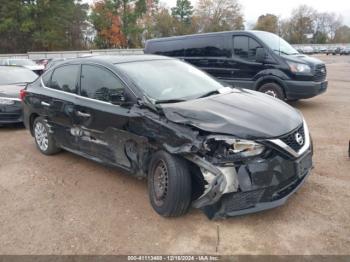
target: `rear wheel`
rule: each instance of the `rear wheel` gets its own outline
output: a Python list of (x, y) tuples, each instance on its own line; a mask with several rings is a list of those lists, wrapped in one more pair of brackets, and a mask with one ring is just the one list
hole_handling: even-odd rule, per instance
[(180, 216), (186, 213), (190, 207), (192, 190), (191, 189), (191, 178), (188, 166), (185, 160), (175, 156), (173, 156), (163, 151), (155, 153), (151, 161), (148, 176), (148, 186), (150, 201), (153, 208), (160, 215), (167, 217), (173, 217)]
[(258, 90), (259, 91), (268, 95), (272, 96), (281, 100), (285, 100), (285, 96), (283, 90), (278, 84), (271, 82), (272, 83), (267, 83), (262, 85)]
[(36, 118), (33, 124), (33, 128), (34, 136), (37, 147), (40, 151), (42, 153), (46, 155), (51, 155), (56, 153), (60, 151), (60, 148), (57, 147), (52, 135), (52, 134), (49, 133), (49, 129), (46, 123), (43, 119), (42, 117), (37, 117), (39, 118)]

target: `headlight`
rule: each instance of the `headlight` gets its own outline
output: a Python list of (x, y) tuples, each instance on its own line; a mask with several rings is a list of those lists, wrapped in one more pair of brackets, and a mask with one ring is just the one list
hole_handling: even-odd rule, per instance
[(205, 142), (205, 146), (208, 151), (217, 157), (222, 158), (231, 158), (236, 159), (256, 156), (261, 154), (265, 149), (264, 145), (258, 143), (254, 141), (238, 139), (227, 136), (209, 136)]
[(292, 72), (297, 73), (310, 73), (311, 71), (311, 70), (310, 66), (309, 66), (305, 64), (300, 63), (296, 63), (289, 61), (287, 61), (288, 64)]
[(16, 102), (15, 101), (9, 98), (0, 98), (0, 105), (12, 105)]

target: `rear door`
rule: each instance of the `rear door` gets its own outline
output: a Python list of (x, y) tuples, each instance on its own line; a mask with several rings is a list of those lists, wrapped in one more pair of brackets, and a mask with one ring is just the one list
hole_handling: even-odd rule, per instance
[(232, 53), (232, 57), (235, 62), (233, 66), (234, 71), (233, 76), (236, 86), (241, 87), (248, 88), (252, 88), (254, 83), (255, 77), (260, 71), (264, 69), (264, 65), (260, 63), (256, 62), (256, 49), (262, 46), (255, 40), (251, 37), (243, 35), (233, 36), (232, 43), (233, 50)]
[(50, 125), (54, 134), (57, 143), (64, 147), (75, 150), (79, 150), (79, 145), (76, 137), (73, 132), (76, 119), (75, 112), (75, 103), (78, 91), (78, 83), (80, 68), (80, 64), (67, 64), (69, 65), (64, 65), (57, 68), (50, 74), (45, 75), (43, 79), (45, 90), (42, 94), (47, 94), (41, 98), (41, 107), (45, 109), (49, 125)]

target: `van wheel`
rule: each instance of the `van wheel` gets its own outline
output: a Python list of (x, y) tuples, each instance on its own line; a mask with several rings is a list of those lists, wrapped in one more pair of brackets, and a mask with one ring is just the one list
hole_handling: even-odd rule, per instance
[(174, 217), (184, 215), (188, 210), (190, 206), (192, 193), (191, 186), (191, 178), (188, 166), (185, 160), (175, 156), (173, 156), (163, 151), (159, 151), (154, 154), (151, 160), (148, 175), (148, 186), (150, 201), (153, 208), (159, 215), (166, 217)]
[(274, 83), (268, 83), (264, 84), (257, 90), (268, 95), (272, 96), (281, 100), (285, 100), (285, 96), (283, 90), (278, 84)]
[(52, 135), (52, 134), (49, 133), (49, 129), (46, 123), (43, 119), (42, 117), (37, 117), (39, 118), (36, 118), (33, 124), (33, 128), (34, 136), (37, 147), (40, 151), (42, 153), (46, 155), (52, 155), (59, 152), (60, 148), (57, 147)]

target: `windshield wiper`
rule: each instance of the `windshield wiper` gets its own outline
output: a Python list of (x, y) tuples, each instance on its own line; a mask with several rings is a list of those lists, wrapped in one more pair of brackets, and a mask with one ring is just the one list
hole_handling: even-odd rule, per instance
[(277, 49), (273, 49), (273, 51), (275, 51), (281, 53), (285, 55), (293, 55), (288, 53), (287, 53), (283, 51)]
[(198, 97), (198, 98), (202, 98), (217, 94), (219, 94), (221, 93), (217, 90), (213, 90), (211, 91), (210, 91)]
[(188, 100), (182, 99), (168, 99), (166, 100), (158, 100), (154, 103), (156, 104), (169, 103), (175, 103), (187, 101)]

